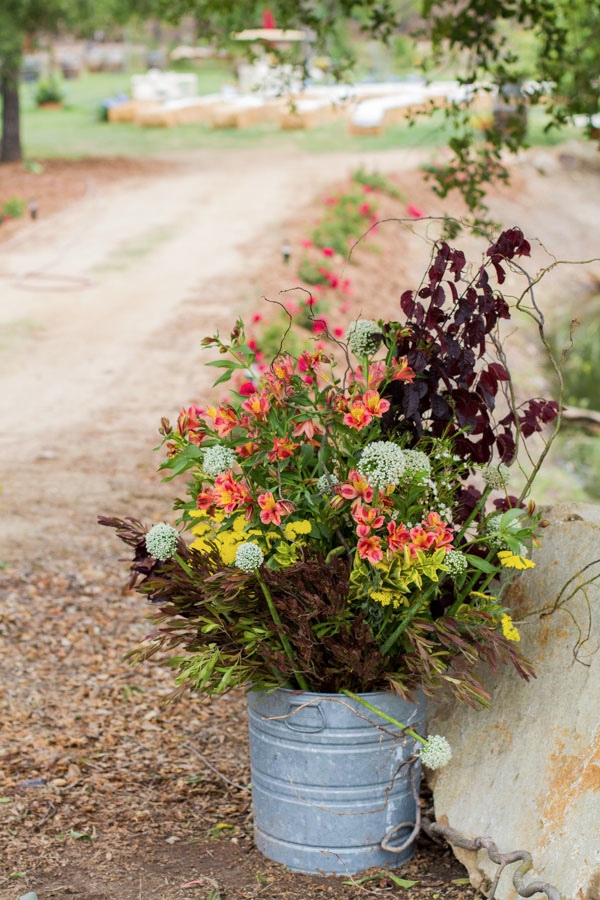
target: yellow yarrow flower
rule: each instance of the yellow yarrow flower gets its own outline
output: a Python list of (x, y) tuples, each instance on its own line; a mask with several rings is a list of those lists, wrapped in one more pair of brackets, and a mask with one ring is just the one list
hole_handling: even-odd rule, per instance
[(391, 605), (395, 608), (398, 608), (399, 603), (395, 596), (394, 592), (388, 589), (383, 589), (379, 590), (371, 591), (370, 597), (384, 607)]
[(521, 639), (520, 633), (514, 624), (511, 616), (507, 614), (502, 614), (500, 622), (503, 634), (506, 639), (515, 642), (519, 642)]
[(521, 570), (529, 569), (535, 567), (535, 563), (527, 558), (520, 555), (516, 554), (509, 550), (498, 551), (498, 557), (502, 565), (506, 567)]
[(200, 536), (198, 537), (205, 535), (210, 532), (213, 532), (213, 527), (210, 522), (206, 521), (202, 521), (193, 526), (191, 530), (194, 535)]
[(288, 541), (293, 541), (300, 535), (305, 534), (309, 534), (311, 530), (311, 524), (306, 520), (287, 523), (284, 528), (284, 535)]

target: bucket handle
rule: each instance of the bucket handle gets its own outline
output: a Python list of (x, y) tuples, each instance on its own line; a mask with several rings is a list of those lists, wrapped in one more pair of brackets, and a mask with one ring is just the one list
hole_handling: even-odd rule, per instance
[[(385, 835), (380, 843), (381, 849), (393, 853), (400, 853), (407, 849), (416, 839), (420, 832), (421, 828), (421, 809), (419, 801), (419, 789), (415, 771), (415, 767), (418, 757), (414, 756), (407, 760), (405, 764), (409, 765), (409, 778), (415, 804), (415, 822), (406, 821), (393, 826)], [(407, 838), (399, 845), (390, 843), (393, 837), (400, 831), (406, 828), (410, 828), (411, 832)]]
[(315, 703), (297, 702), (289, 702), (287, 715), (284, 719), (286, 725), (291, 731), (306, 733), (317, 733), (323, 730), (326, 725), (326, 720), (319, 702)]

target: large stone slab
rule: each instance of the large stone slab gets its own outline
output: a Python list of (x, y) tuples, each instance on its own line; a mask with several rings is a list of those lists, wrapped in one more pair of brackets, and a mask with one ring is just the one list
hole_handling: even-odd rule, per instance
[[(427, 731), (447, 736), (455, 755), (448, 767), (431, 775), (437, 820), (454, 828), (468, 838), (486, 835), (494, 840), (500, 852), (526, 850), (532, 854), (534, 868), (524, 881), (539, 879), (557, 887), (563, 900), (600, 900), (600, 583), (585, 583), (600, 574), (600, 505), (560, 504), (548, 511), (543, 546), (533, 554), (537, 568), (523, 572), (512, 586), (507, 601), (519, 623), (523, 650), (535, 668), (537, 678), (528, 684), (507, 668), (485, 680), (493, 699), (490, 710), (473, 710), (447, 700), (432, 708)], [(477, 888), (492, 878), (497, 869), (483, 850), (478, 853), (456, 850)], [(496, 894), (497, 900), (516, 900), (519, 896), (512, 884), (513, 865), (502, 872)]]

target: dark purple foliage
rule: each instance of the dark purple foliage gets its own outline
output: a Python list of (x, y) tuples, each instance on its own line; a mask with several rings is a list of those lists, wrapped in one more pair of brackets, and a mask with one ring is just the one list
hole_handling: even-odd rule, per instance
[(494, 418), (497, 397), (509, 384), (511, 377), (495, 352), (495, 333), (500, 319), (510, 319), (509, 305), (498, 289), (493, 289), (486, 266), (491, 262), (499, 285), (505, 281), (505, 263), (517, 256), (528, 256), (531, 248), (518, 227), (504, 231), (486, 253), (489, 259), (468, 282), (462, 280), (466, 262), (464, 254), (443, 242), (439, 244), (425, 281), (417, 292), (407, 291), (401, 295), (400, 306), (406, 318), (404, 325), (394, 335), (396, 354), (405, 357), (417, 376), (412, 383), (393, 383), (385, 393), (392, 406), (384, 418), (384, 427), (390, 430), (408, 431), (415, 442), (424, 433), (439, 437), (445, 434), (454, 436), (456, 452), (471, 464), (487, 464), (495, 458), (500, 462), (511, 463), (515, 456), (517, 430), (527, 437), (552, 420), (558, 413), (557, 403), (538, 399), (530, 400), (517, 419), (512, 412), (498, 422)]

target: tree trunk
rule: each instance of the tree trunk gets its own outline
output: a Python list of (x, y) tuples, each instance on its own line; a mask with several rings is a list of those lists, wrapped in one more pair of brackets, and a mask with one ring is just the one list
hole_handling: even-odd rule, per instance
[(20, 136), (20, 118), (19, 85), (20, 62), (16, 65), (9, 66), (7, 59), (0, 71), (0, 88), (2, 99), (2, 138), (0, 144), (0, 163), (19, 161), (22, 157), (22, 152)]

